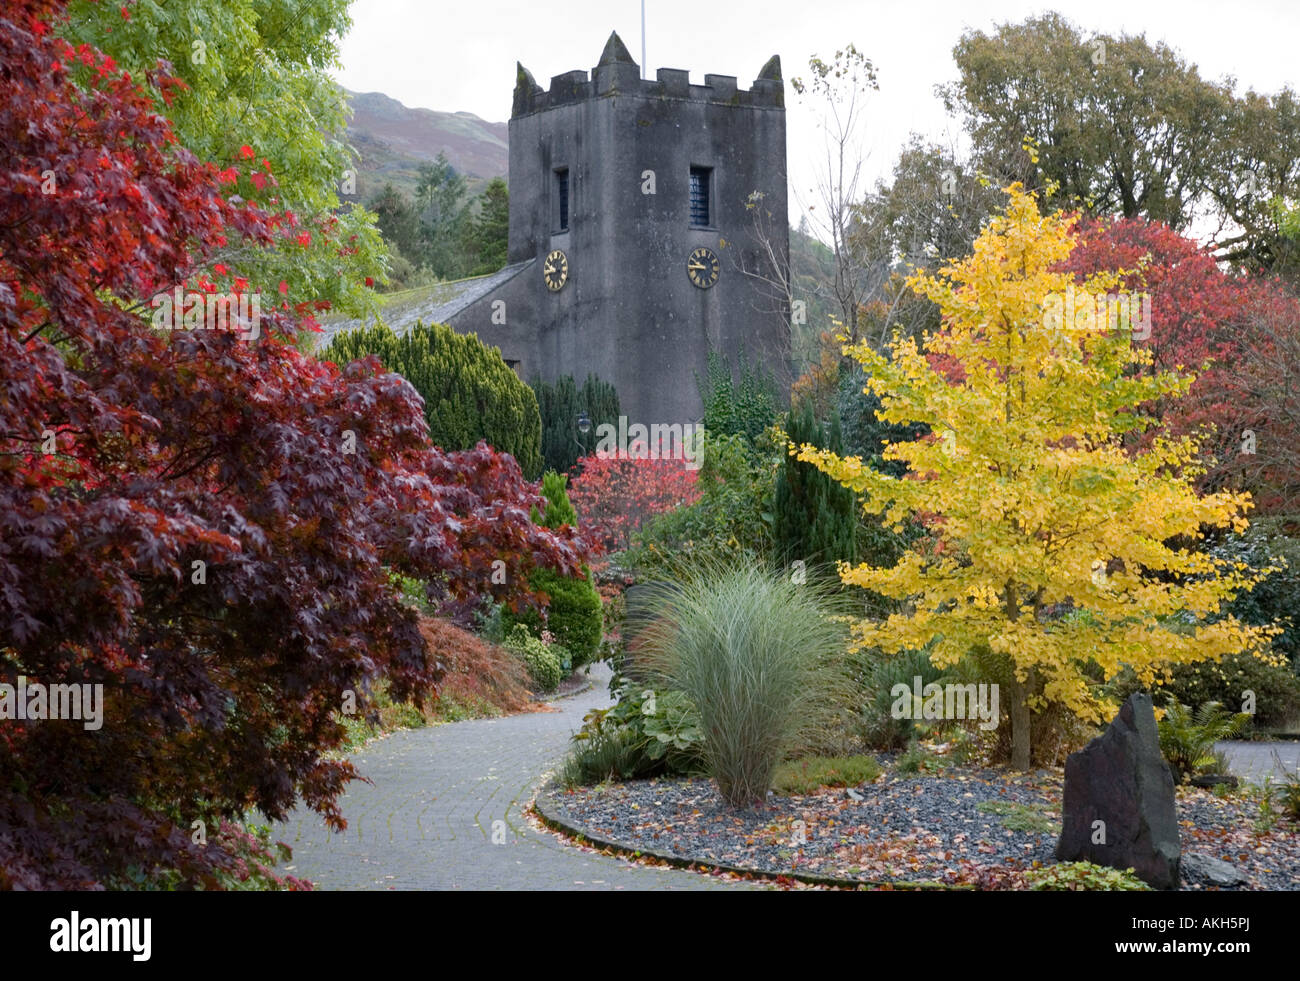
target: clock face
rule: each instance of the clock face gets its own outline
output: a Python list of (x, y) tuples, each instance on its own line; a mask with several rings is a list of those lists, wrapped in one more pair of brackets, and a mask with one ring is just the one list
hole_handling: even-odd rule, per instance
[(548, 254), (545, 260), (543, 271), (544, 279), (549, 290), (555, 292), (563, 288), (567, 281), (569, 269), (567, 257), (562, 250), (554, 250)]
[(718, 280), (720, 268), (718, 257), (709, 248), (701, 247), (694, 250), (688, 258), (687, 265), (688, 275), (692, 283), (699, 288), (706, 289), (714, 285)]

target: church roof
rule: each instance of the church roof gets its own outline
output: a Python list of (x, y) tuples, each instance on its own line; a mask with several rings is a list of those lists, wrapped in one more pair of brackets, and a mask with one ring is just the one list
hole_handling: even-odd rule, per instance
[[(445, 323), (478, 300), (488, 295), (533, 265), (537, 259), (531, 259), (509, 265), (493, 274), (446, 283), (404, 293), (391, 294), (386, 297), (379, 318), (400, 337), (418, 322), (429, 323)], [(335, 335), (368, 326), (368, 322), (359, 318), (321, 323), (324, 333), (320, 340), (321, 346), (328, 345)]]

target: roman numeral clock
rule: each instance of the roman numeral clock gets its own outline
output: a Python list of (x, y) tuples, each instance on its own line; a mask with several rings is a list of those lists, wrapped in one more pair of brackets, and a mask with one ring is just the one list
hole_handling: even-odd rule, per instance
[(567, 256), (564, 251), (557, 249), (550, 252), (546, 257), (543, 269), (543, 275), (547, 288), (552, 292), (557, 292), (563, 288), (567, 282), (569, 271), (569, 265)]
[(720, 267), (719, 260), (716, 254), (706, 247), (700, 247), (693, 250), (690, 254), (687, 261), (687, 272), (692, 283), (698, 288), (707, 289), (713, 286), (719, 278)]

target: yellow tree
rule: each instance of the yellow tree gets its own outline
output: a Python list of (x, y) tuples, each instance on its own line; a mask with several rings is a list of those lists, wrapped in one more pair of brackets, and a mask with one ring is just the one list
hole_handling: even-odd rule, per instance
[(854, 643), (893, 652), (927, 648), (936, 667), (951, 667), (977, 650), (990, 652), (1008, 666), (1013, 767), (1030, 767), (1030, 712), (1056, 702), (1088, 721), (1103, 722), (1109, 709), (1090, 686), (1089, 665), (1109, 679), (1127, 665), (1147, 684), (1171, 664), (1264, 650), (1271, 629), (1248, 627), (1220, 612), (1224, 602), (1262, 577), (1214, 558), (1195, 547), (1207, 527), (1245, 528), (1249, 496), (1228, 492), (1199, 497), (1192, 487), (1197, 447), (1191, 439), (1156, 438), (1143, 452), (1125, 446), (1124, 436), (1152, 424), (1139, 409), (1148, 400), (1185, 394), (1193, 376), (1179, 372), (1155, 374), (1126, 327), (1128, 307), (1106, 293), (1118, 280), (1113, 272), (1079, 283), (1070, 275), (1052, 271), (1072, 250), (1072, 218), (1040, 215), (1035, 198), (1012, 184), (1006, 211), (989, 222), (969, 256), (908, 284), (940, 306), (943, 329), (918, 343), (897, 338), (887, 359), (862, 342), (844, 349), (867, 369), (870, 388), (882, 399), (881, 421), (926, 424), (932, 432), (919, 440), (889, 444), (883, 457), (907, 462), (908, 472), (898, 479), (806, 445), (796, 453), (862, 496), (865, 509), (900, 530), (908, 518), (920, 516), (933, 534), (890, 568), (840, 566), (843, 580), (900, 601), (900, 613), (855, 624)]

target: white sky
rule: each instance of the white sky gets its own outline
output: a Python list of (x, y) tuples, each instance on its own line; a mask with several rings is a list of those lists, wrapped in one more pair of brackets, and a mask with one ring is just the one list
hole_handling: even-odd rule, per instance
[[(880, 91), (872, 97), (865, 133), (869, 184), (889, 173), (899, 149), (913, 130), (947, 146), (960, 139), (960, 124), (946, 117), (933, 86), (956, 78), (950, 50), (968, 26), (982, 30), (1054, 8), (1086, 31), (1138, 34), (1165, 41), (1209, 78), (1235, 77), (1239, 88), (1273, 92), (1287, 85), (1300, 90), (1300, 4), (1293, 0), (1086, 0), (1058, 0), (1054, 3), (970, 0), (711, 0), (646, 0), (648, 78), (660, 67), (688, 69), (695, 84), (707, 73), (734, 75), (747, 88), (771, 54), (780, 54), (787, 85), (787, 120), (792, 222), (799, 212), (795, 198), (807, 202), (824, 142), (812, 103), (803, 103), (788, 86), (790, 77), (805, 75), (809, 55), (829, 56), (850, 41), (876, 63)], [(546, 88), (552, 75), (595, 66), (610, 31), (616, 29), (636, 60), (641, 61), (640, 0), (567, 0), (561, 3), (532, 0), (354, 0), (354, 27), (342, 45), (340, 83), (355, 91), (379, 91), (408, 105), (447, 111), (468, 111), (491, 121), (506, 121), (509, 115), (517, 60)]]

